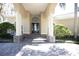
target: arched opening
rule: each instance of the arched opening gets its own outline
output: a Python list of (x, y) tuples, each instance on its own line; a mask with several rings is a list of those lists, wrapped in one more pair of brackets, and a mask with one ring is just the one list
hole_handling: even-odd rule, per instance
[(38, 33), (39, 35), (40, 31), (40, 20), (38, 16), (34, 16), (33, 18), (32, 16), (31, 28), (32, 26), (31, 30), (32, 34)]

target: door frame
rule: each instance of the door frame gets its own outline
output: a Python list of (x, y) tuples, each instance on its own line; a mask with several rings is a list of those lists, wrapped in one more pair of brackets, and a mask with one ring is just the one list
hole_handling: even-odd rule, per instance
[[(39, 20), (39, 33), (37, 34), (41, 34), (41, 21), (40, 16), (37, 16)], [(31, 16), (30, 23), (30, 33), (33, 34), (32, 31), (32, 22), (33, 16)]]

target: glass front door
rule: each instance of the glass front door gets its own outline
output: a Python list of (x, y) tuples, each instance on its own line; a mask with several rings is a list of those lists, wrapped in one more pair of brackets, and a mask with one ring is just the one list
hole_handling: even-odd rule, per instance
[(32, 23), (32, 33), (39, 33), (39, 23)]

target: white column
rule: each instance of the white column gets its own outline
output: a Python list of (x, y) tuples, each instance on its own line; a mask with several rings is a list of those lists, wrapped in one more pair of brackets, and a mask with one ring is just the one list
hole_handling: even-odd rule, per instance
[(22, 26), (21, 23), (22, 25), (22, 21), (20, 20), (22, 20), (21, 16), (17, 11), (16, 16), (16, 36), (18, 36), (22, 35), (22, 33), (21, 26)]
[(78, 32), (77, 34), (78, 29), (77, 26), (78, 28), (77, 24), (78, 26), (78, 21), (77, 12), (78, 8), (77, 3), (74, 3), (74, 38), (78, 38), (77, 37)]
[(51, 42), (55, 42), (54, 32), (53, 23), (53, 14), (51, 13), (48, 17), (48, 41)]
[(55, 18), (53, 18), (55, 10), (55, 8), (57, 4), (58, 3), (52, 3), (54, 4), (49, 4), (48, 7), (46, 15), (47, 15), (48, 25), (48, 37), (47, 38), (49, 42), (55, 42), (54, 30), (53, 25), (53, 19)]
[(19, 11), (16, 11), (16, 34), (14, 38), (14, 42), (15, 42), (19, 43), (22, 39), (22, 16)]

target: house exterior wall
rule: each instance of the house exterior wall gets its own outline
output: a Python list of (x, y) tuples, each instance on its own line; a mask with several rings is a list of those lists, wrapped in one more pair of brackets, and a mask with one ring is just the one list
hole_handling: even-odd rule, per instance
[[(18, 10), (16, 11), (16, 15), (18, 11), (18, 15), (17, 16), (19, 16), (19, 20), (15, 22), (18, 22), (16, 25), (18, 25), (19, 21), (21, 26), (21, 30), (23, 34), (30, 34), (30, 13), (25, 10), (24, 7), (21, 4), (14, 4), (15, 7), (15, 10)], [(20, 29), (17, 30), (18, 32)], [(20, 16), (19, 15), (20, 15)], [(20, 21), (21, 21), (21, 22)], [(19, 27), (20, 27), (20, 26)]]
[[(74, 18), (70, 18), (66, 19), (68, 18), (64, 19), (53, 19), (53, 15), (52, 17), (51, 15), (55, 14), (54, 13), (54, 11), (53, 11), (55, 8), (54, 4), (52, 5), (53, 4), (49, 4), (46, 10), (44, 11), (46, 12), (42, 12), (40, 16), (41, 24), (40, 22), (41, 27), (40, 25), (41, 33), (42, 34), (47, 34), (48, 32), (48, 24), (47, 26), (48, 22), (48, 18), (49, 20), (50, 18), (50, 15), (54, 23), (57, 24), (61, 24), (69, 28), (72, 32), (74, 35)], [(19, 32), (22, 31), (23, 31), (23, 34), (30, 34), (31, 32), (31, 17), (32, 17), (28, 11), (26, 11), (24, 7), (20, 4), (14, 4), (16, 11), (17, 9), (16, 14), (18, 10), (19, 23), (20, 22), (21, 22), (20, 26), (21, 25), (23, 29), (22, 30), (18, 29), (17, 31), (18, 31), (18, 34), (21, 34)], [(16, 22), (16, 17), (12, 17), (14, 18), (10, 18), (6, 19), (9, 21), (7, 22), (14, 23)], [(78, 29), (79, 31), (79, 26), (77, 27)], [(78, 30), (78, 34), (79, 36), (79, 32)], [(68, 9), (68, 8), (67, 7), (67, 9)], [(78, 19), (79, 19), (79, 18), (78, 17)], [(79, 22), (78, 21), (78, 23), (79, 23)], [(53, 24), (53, 23), (52, 22), (52, 24)], [(77, 25), (78, 25), (78, 24), (77, 23)]]
[[(51, 19), (52, 19), (52, 21), (53, 21), (53, 17), (54, 12), (56, 4), (57, 3), (52, 3), (54, 4), (49, 4), (46, 9), (45, 12), (41, 13), (41, 34), (47, 34), (48, 32), (48, 20)], [(52, 22), (52, 24), (54, 23)], [(53, 29), (53, 28), (52, 27), (52, 29)], [(53, 35), (53, 34), (52, 33), (52, 35)]]
[(45, 17), (43, 13), (41, 13), (41, 34), (47, 34), (47, 19), (45, 19)]
[(27, 12), (27, 15), (23, 15), (22, 22), (23, 30), (23, 34), (30, 34), (30, 13)]
[[(30, 34), (31, 32), (31, 17), (32, 17), (29, 12), (28, 13), (20, 3), (16, 8), (21, 16), (22, 20), (21, 19), (22, 23), (21, 25), (23, 26), (23, 31), (22, 29), (23, 33), (24, 34)], [(54, 7), (53, 9), (51, 4), (49, 4), (46, 10), (44, 11), (46, 12), (42, 12), (40, 16), (40, 20), (41, 20), (40, 24), (41, 34), (47, 34), (48, 30), (48, 29), (47, 25), (48, 27), (47, 23), (48, 25), (48, 18), (49, 20), (48, 16), (49, 16), (51, 12), (53, 16), (53, 12), (50, 11), (54, 10)], [(67, 18), (65, 19), (53, 19), (53, 22), (56, 24), (60, 24), (64, 25), (64, 26), (69, 28), (72, 32), (74, 35), (74, 18)], [(13, 18), (8, 19), (8, 22), (12, 23), (16, 22), (16, 18), (15, 17)], [(79, 27), (78, 25), (78, 29), (79, 31)], [(79, 32), (78, 30), (78, 34), (79, 36)], [(54, 4), (53, 3), (53, 5), (54, 5)], [(79, 19), (79, 18), (78, 17), (78, 19)], [(78, 23), (79, 23), (79, 22), (78, 21)]]
[[(41, 22), (40, 23), (41, 34), (47, 34), (48, 33), (48, 25), (47, 25), (48, 24), (48, 19), (50, 19), (50, 17), (52, 17), (51, 15), (53, 15), (55, 9), (55, 6), (54, 6), (55, 4), (49, 4), (49, 6), (47, 6), (47, 9), (45, 10), (45, 12), (41, 13), (40, 18), (41, 19)], [(31, 31), (31, 18), (32, 17), (29, 12), (26, 11), (20, 3), (19, 6), (16, 8), (19, 9), (19, 13), (21, 16), (22, 19), (21, 21), (22, 21), (22, 24), (21, 24), (23, 26), (22, 28), (23, 28), (23, 34), (30, 34)], [(50, 14), (52, 14), (50, 15)], [(53, 7), (53, 8), (52, 7)], [(53, 24), (53, 23), (52, 23)]]
[[(19, 25), (20, 23), (21, 28), (20, 26), (21, 29), (22, 30), (19, 29), (17, 30), (19, 35), (20, 33), (19, 32), (23, 31), (23, 34), (30, 34), (31, 32), (31, 17), (32, 17), (28, 11), (26, 11), (24, 7), (20, 4), (14, 4), (15, 10), (17, 10), (16, 13), (18, 17), (19, 17), (19, 20), (16, 22), (20, 22)], [(46, 7), (48, 8), (44, 11), (46, 12), (41, 13), (40, 18), (41, 20), (40, 24), (41, 34), (47, 34), (48, 32), (48, 19), (52, 19), (52, 16), (50, 16), (54, 14), (55, 7), (54, 4), (50, 4)], [(17, 26), (18, 24), (19, 23), (16, 24)], [(15, 21), (17, 18), (14, 20)], [(19, 14), (17, 14), (17, 13), (18, 13)], [(53, 23), (52, 22), (52, 24), (53, 24)], [(18, 26), (18, 27), (19, 27), (19, 26)]]

